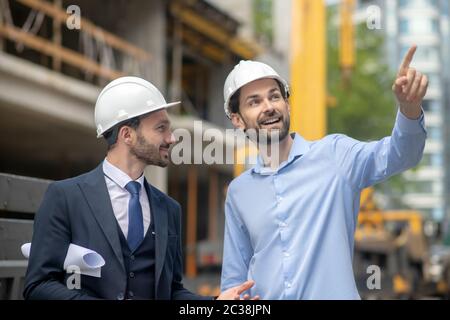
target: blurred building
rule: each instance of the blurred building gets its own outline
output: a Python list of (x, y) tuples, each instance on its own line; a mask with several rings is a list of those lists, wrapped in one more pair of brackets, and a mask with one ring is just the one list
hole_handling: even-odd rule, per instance
[(449, 2), (445, 0), (359, 0), (359, 13), (368, 16), (373, 8), (378, 8), (380, 13), (381, 28), (379, 31), (384, 33), (386, 41), (386, 58), (395, 73), (409, 47), (413, 44), (417, 44), (418, 48), (412, 66), (416, 68), (427, 75), (429, 79), (429, 88), (423, 104), (426, 117), (428, 136), (423, 159), (419, 168), (407, 172), (403, 175), (407, 180), (407, 191), (403, 196), (403, 202), (412, 208), (422, 211), (425, 217), (442, 223), (450, 207), (446, 195), (449, 189), (448, 177), (450, 168), (447, 159), (448, 134), (446, 125), (449, 113), (448, 98), (448, 85), (449, 69), (448, 64), (449, 36)]
[(448, 125), (450, 122), (450, 52), (450, 1), (441, 0), (442, 18), (441, 28), (444, 35), (443, 40), (443, 50), (442, 61), (444, 73), (443, 76), (443, 92), (445, 96), (444, 101), (445, 115), (444, 136), (446, 137), (445, 146), (445, 155), (446, 178), (444, 191), (445, 207), (445, 212), (444, 231), (446, 232), (445, 239), (446, 244), (450, 246), (450, 197), (448, 196), (450, 191), (450, 166), (450, 126)]

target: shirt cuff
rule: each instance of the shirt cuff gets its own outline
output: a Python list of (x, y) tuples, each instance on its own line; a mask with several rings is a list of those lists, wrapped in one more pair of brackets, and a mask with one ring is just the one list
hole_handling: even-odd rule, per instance
[(420, 116), (418, 119), (412, 120), (403, 115), (400, 110), (398, 110), (396, 120), (396, 126), (400, 131), (401, 132), (411, 134), (426, 133), (423, 108)]

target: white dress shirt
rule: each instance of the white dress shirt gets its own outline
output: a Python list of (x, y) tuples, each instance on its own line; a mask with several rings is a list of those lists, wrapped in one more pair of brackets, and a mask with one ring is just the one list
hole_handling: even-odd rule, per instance
[[(125, 188), (128, 183), (133, 180), (124, 172), (109, 162), (105, 159), (103, 162), (103, 171), (105, 175), (105, 180), (110, 197), (114, 214), (121, 229), (126, 239), (127, 238), (129, 221), (128, 209), (128, 205), (131, 195)], [(149, 201), (144, 184), (144, 175), (141, 175), (136, 181), (141, 185), (139, 197), (140, 203), (142, 208), (144, 229), (144, 237), (149, 227), (151, 218)]]

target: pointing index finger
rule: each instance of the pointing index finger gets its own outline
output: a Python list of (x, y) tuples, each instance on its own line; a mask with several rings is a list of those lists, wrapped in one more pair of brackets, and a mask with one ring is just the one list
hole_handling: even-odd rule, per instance
[(412, 60), (416, 51), (417, 47), (416, 45), (413, 45), (408, 51), (405, 56), (399, 69), (398, 76), (406, 75), (407, 71)]

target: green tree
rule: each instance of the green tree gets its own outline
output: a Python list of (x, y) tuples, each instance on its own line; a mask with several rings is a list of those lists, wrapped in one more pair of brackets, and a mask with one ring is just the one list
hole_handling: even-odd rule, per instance
[(328, 72), (327, 77), (329, 94), (336, 98), (337, 105), (333, 108), (328, 108), (328, 133), (343, 133), (359, 140), (376, 140), (385, 136), (390, 135), (395, 119), (396, 110), (395, 101), (391, 88), (395, 76), (384, 63), (383, 38), (378, 32), (368, 29), (365, 24), (356, 26), (356, 63), (347, 84), (345, 84), (339, 64), (339, 43), (337, 27), (328, 22), (328, 57), (327, 62)]
[(258, 39), (267, 45), (271, 45), (273, 41), (273, 4), (272, 0), (253, 0), (253, 22), (255, 34)]
[[(327, 83), (328, 93), (336, 99), (336, 106), (327, 109), (328, 133), (342, 133), (359, 140), (364, 141), (378, 140), (391, 134), (397, 110), (395, 99), (391, 88), (396, 75), (386, 64), (383, 35), (380, 31), (368, 29), (365, 23), (355, 26), (355, 34), (356, 62), (348, 82), (343, 81), (343, 74), (339, 64), (339, 30), (336, 23), (337, 11), (335, 7), (328, 11), (327, 38), (328, 45), (327, 50)], [(405, 190), (405, 181), (402, 175), (398, 175), (375, 187), (384, 194), (389, 194), (393, 207), (405, 207), (400, 199)]]

